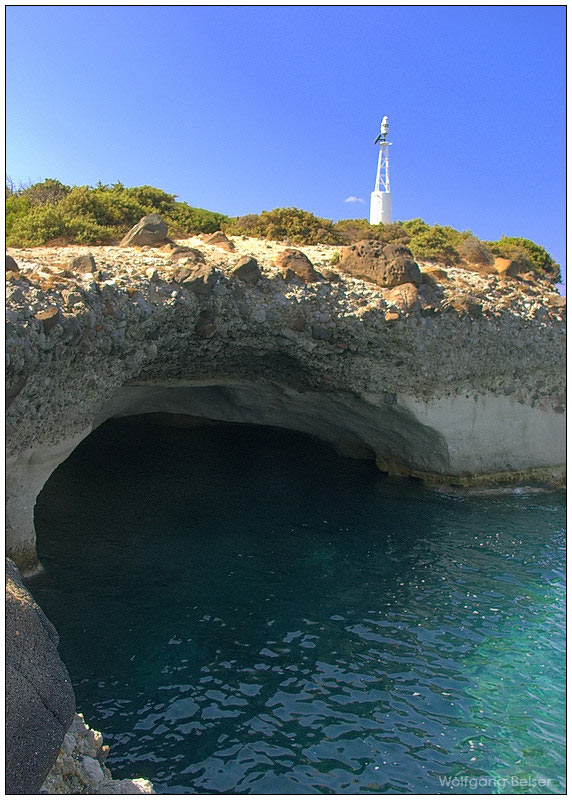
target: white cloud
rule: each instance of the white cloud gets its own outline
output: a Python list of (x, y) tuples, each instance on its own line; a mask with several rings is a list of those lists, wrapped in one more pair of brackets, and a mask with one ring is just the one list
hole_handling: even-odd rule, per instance
[(346, 198), (344, 202), (349, 203), (363, 203), (366, 201), (362, 198), (351, 195), (350, 196)]

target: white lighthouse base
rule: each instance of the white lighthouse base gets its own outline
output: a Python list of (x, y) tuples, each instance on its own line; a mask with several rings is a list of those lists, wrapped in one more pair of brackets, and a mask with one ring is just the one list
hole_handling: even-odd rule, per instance
[(381, 223), (387, 224), (391, 222), (391, 192), (380, 192), (374, 191), (371, 193), (370, 210), (370, 224), (375, 225)]

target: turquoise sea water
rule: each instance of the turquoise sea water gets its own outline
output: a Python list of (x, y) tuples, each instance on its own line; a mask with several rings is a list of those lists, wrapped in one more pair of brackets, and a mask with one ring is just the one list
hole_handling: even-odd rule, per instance
[(30, 587), (61, 635), (60, 650), (74, 682), (78, 708), (111, 746), (109, 765), (115, 777), (148, 776), (163, 793), (561, 793), (565, 790), (564, 715), (564, 494), (526, 492), (481, 496), (438, 493), (410, 480), (390, 480), (369, 463), (346, 460), (322, 443), (291, 432), (244, 426), (167, 427), (150, 418), (136, 418), (104, 424), (57, 470), (39, 498), (36, 515), (40, 555), (46, 570)]

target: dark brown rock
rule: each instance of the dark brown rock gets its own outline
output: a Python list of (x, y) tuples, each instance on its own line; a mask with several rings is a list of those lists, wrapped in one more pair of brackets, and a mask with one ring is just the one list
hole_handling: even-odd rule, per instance
[(62, 317), (60, 308), (56, 306), (35, 313), (35, 318), (42, 322), (44, 332), (47, 334), (60, 322)]
[(288, 326), (291, 330), (301, 332), (305, 330), (306, 326), (306, 321), (303, 315), (300, 314), (296, 316), (289, 322)]
[(6, 265), (5, 272), (12, 272), (17, 273), (20, 271), (16, 261), (12, 256), (6, 254)]
[(334, 270), (330, 269), (325, 269), (327, 270), (323, 270), (323, 277), (327, 280), (332, 283), (339, 283), (343, 280), (340, 274)]
[(170, 242), (160, 249), (163, 251), (169, 253), (173, 260), (178, 260), (183, 258), (187, 258), (191, 261), (197, 263), (204, 263), (205, 260), (203, 254), (197, 249), (179, 245), (172, 242)]
[(94, 257), (91, 253), (81, 255), (71, 259), (65, 267), (69, 270), (83, 274), (88, 273), (92, 273), (96, 271), (96, 263)]
[(281, 271), (287, 281), (288, 279), (288, 271), (292, 272), (305, 283), (318, 281), (322, 278), (321, 274), (317, 272), (308, 257), (301, 251), (294, 248), (286, 248), (275, 260), (276, 265)]
[(257, 260), (252, 256), (243, 256), (232, 269), (232, 274), (236, 277), (248, 284), (256, 284), (261, 277), (261, 272)]
[(235, 246), (233, 242), (229, 240), (225, 233), (221, 231), (217, 231), (213, 233), (205, 236), (202, 240), (207, 244), (214, 245), (224, 250), (231, 252), (235, 250)]
[(73, 719), (75, 711), (75, 699), (68, 673), (57, 652), (58, 637), (54, 628), (22, 584), (20, 575), (14, 564), (7, 559), (6, 568), (6, 794), (37, 794), (50, 769), (55, 762), (65, 735)]
[(121, 246), (134, 246), (155, 245), (163, 243), (167, 236), (167, 226), (158, 213), (153, 213), (142, 218), (125, 236), (120, 243)]
[(183, 283), (198, 297), (211, 297), (217, 278), (217, 273), (212, 266), (202, 266), (194, 268), (185, 267), (184, 270), (189, 269), (189, 275), (183, 279)]
[(421, 281), (421, 273), (409, 249), (403, 245), (395, 244), (386, 244), (373, 240), (364, 240), (348, 248), (345, 253), (339, 265), (340, 271), (348, 273), (355, 277), (373, 282), (381, 286), (389, 288), (408, 283), (419, 285)]

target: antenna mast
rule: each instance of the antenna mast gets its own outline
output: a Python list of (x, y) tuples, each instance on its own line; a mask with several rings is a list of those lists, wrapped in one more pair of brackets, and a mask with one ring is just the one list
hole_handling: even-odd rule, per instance
[(391, 222), (391, 197), (389, 173), (389, 146), (391, 143), (387, 141), (387, 137), (389, 129), (388, 117), (384, 116), (381, 123), (380, 132), (374, 143), (380, 145), (377, 168), (375, 188), (371, 194), (370, 209), (370, 224), (374, 225), (381, 223), (387, 224)]

